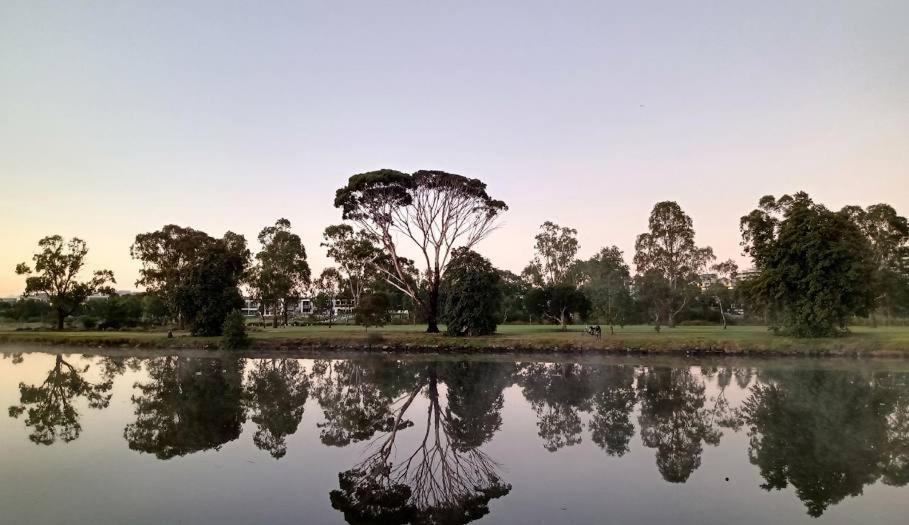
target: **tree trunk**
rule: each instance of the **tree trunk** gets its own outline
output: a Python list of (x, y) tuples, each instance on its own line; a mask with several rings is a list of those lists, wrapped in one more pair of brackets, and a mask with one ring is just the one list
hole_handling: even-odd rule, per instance
[(277, 329), (278, 325), (278, 305), (277, 301), (273, 303), (272, 310), (272, 327)]
[(718, 297), (716, 299), (719, 307), (722, 319), (723, 325), (723, 329), (726, 330), (727, 328), (727, 320), (723, 306), (722, 300)]
[(439, 283), (435, 282), (430, 285), (429, 296), (426, 309), (427, 319), (427, 333), (439, 333), (438, 320), (439, 285)]
[(562, 331), (567, 331), (567, 317), (566, 310), (567, 309), (563, 308), (560, 313), (560, 327)]
[(64, 329), (64, 325), (65, 315), (64, 311), (58, 309), (57, 312), (57, 323), (56, 323), (58, 331), (62, 331)]

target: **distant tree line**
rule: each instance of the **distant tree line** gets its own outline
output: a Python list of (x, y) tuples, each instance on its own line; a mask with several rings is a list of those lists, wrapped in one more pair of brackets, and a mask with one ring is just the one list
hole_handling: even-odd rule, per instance
[(365, 327), (391, 323), (391, 312), (408, 312), (410, 322), (423, 322), (432, 333), (444, 323), (450, 336), (473, 336), (494, 333), (497, 325), (510, 322), (551, 323), (563, 329), (576, 322), (601, 323), (610, 327), (647, 323), (657, 330), (683, 323), (765, 323), (776, 332), (805, 337), (838, 335), (857, 317), (872, 322), (909, 317), (909, 223), (889, 205), (851, 206), (833, 212), (803, 193), (761, 198), (756, 209), (741, 218), (742, 246), (753, 267), (743, 271), (732, 259), (718, 260), (711, 247), (697, 245), (693, 221), (675, 201), (658, 202), (650, 213), (647, 230), (636, 237), (631, 269), (618, 246), (606, 246), (587, 259), (580, 259), (577, 230), (546, 221), (534, 239), (534, 257), (520, 274), (496, 268), (473, 248), (494, 230), (507, 204), (490, 196), (483, 181), (445, 172), (381, 170), (355, 175), (336, 194), (334, 203), (345, 222), (325, 228), (321, 244), (335, 264), (313, 277), (303, 240), (283, 217), (258, 234), (259, 253), (251, 254), (244, 236), (228, 231), (220, 239), (192, 228), (173, 225), (137, 235), (129, 253), (142, 264), (137, 284), (146, 290), (139, 296), (113, 297), (114, 276), (109, 270), (96, 271), (87, 282), (78, 280), (89, 249), (83, 240), (50, 236), (40, 241), (33, 265), (19, 264), (15, 271), (28, 276), (24, 296), (45, 299), (0, 305), (0, 316), (16, 320), (52, 320), (59, 330), (76, 315), (84, 328), (116, 328), (169, 324), (202, 336), (221, 335), (229, 314), (243, 307), (241, 289), (256, 301), (263, 319), (268, 314), (272, 327), (289, 324), (301, 297), (312, 298), (313, 321), (334, 325), (338, 302), (351, 305), (353, 319)]

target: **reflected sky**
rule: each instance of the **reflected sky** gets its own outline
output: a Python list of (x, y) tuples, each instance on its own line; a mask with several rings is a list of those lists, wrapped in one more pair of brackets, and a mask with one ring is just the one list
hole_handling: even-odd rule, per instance
[(652, 523), (667, 519), (677, 523), (902, 523), (909, 506), (909, 368), (901, 362), (688, 360), (606, 358), (572, 362), (365, 357), (350, 360), (223, 357), (90, 357), (77, 354), (20, 353), (8, 346), (0, 363), (0, 403), (7, 411), (0, 420), (0, 497), (5, 523), (155, 523), (184, 521), (198, 523)]

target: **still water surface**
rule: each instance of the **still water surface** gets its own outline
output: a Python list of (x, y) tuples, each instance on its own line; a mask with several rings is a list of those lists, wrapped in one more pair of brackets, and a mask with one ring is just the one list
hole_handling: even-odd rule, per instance
[(841, 360), (728, 361), (603, 358), (583, 361), (413, 359), (373, 356), (346, 360), (155, 357), (91, 357), (77, 353), (18, 353), (22, 348), (6, 347), (0, 365), (0, 522), (5, 524), (210, 523), (609, 523), (907, 523), (909, 516), (909, 366), (903, 362), (861, 362)]

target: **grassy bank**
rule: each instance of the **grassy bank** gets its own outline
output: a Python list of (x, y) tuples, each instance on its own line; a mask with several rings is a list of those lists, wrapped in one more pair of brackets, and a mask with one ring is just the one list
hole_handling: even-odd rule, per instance
[[(737, 326), (725, 330), (715, 326), (665, 328), (658, 333), (648, 326), (630, 326), (617, 330), (614, 335), (604, 334), (600, 340), (584, 334), (583, 327), (577, 326), (565, 333), (551, 326), (506, 325), (501, 327), (496, 335), (476, 338), (456, 338), (438, 334), (426, 334), (424, 326), (393, 326), (369, 330), (369, 337), (361, 327), (338, 325), (331, 328), (322, 326), (255, 329), (250, 334), (253, 349), (288, 350), (314, 348), (413, 351), (488, 351), (595, 352), (707, 353), (742, 354), (909, 356), (909, 327), (853, 328), (849, 336), (826, 339), (796, 339), (772, 335), (765, 327)], [(0, 342), (50, 344), (99, 347), (182, 348), (218, 348), (218, 338), (196, 338), (177, 332), (174, 338), (167, 338), (165, 331), (0, 331)]]

